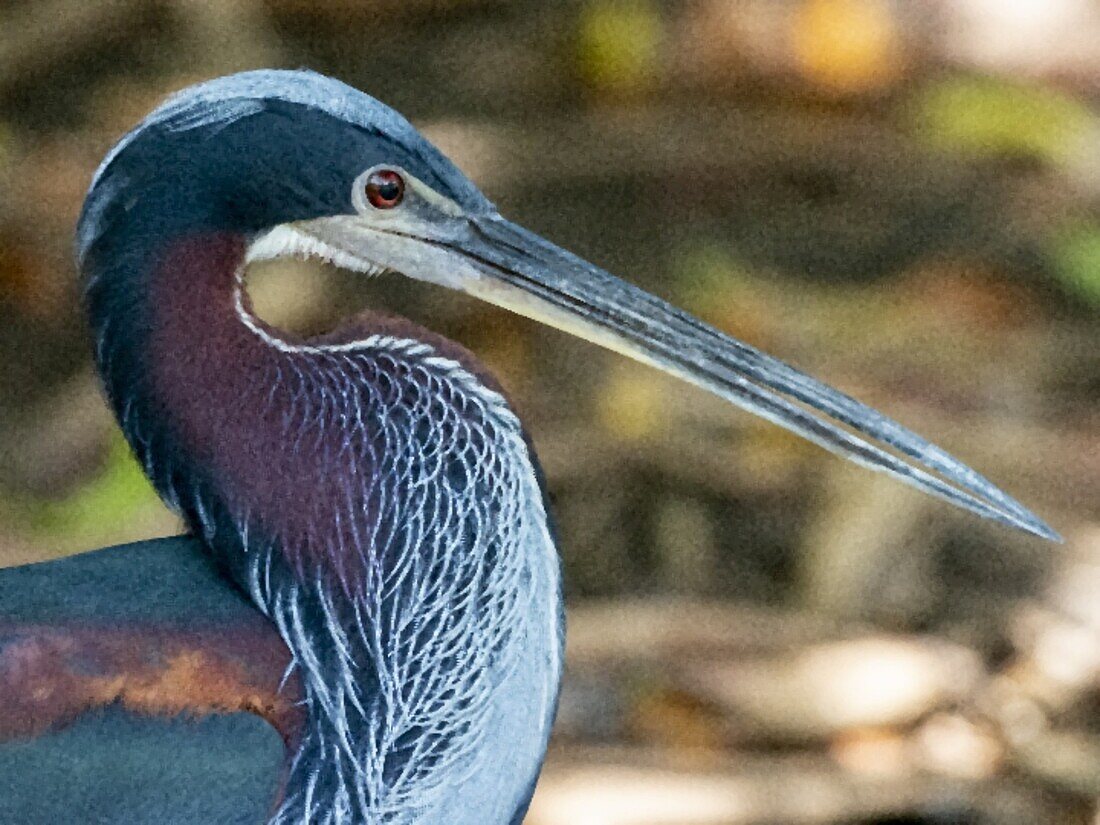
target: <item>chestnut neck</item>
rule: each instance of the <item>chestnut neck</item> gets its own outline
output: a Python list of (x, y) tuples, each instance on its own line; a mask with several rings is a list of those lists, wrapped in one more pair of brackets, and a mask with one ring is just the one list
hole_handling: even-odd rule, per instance
[[(241, 281), (247, 248), (245, 236), (214, 231), (178, 239), (145, 258), (149, 265), (115, 269), (92, 281), (90, 300), (101, 368), (122, 426), (161, 494), (178, 509), (258, 606), (276, 623), (300, 670), (309, 718), (290, 765), (277, 823), (302, 821), (302, 805), (322, 797), (334, 805), (356, 786), (363, 793), (363, 811), (395, 807), (403, 824), (419, 806), (441, 816), (456, 794), (478, 801), (459, 822), (519, 822), (545, 749), (561, 670), (558, 568), (535, 470), (517, 422), (486, 372), (460, 347), (404, 321), (366, 314), (322, 341), (295, 342), (250, 316)], [(408, 718), (391, 718), (386, 709), (423, 694)], [(516, 762), (503, 780), (495, 753)], [(346, 742), (344, 756), (334, 760), (331, 742)], [(486, 798), (495, 799), (495, 814), (479, 815)], [(327, 345), (361, 341), (351, 348)]]

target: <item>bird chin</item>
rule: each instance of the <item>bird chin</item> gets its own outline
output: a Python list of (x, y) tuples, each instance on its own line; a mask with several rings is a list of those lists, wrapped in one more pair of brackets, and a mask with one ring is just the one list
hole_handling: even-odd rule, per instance
[(484, 277), (477, 269), (438, 243), (423, 239), (413, 232), (401, 231), (404, 227), (382, 229), (366, 224), (359, 216), (349, 215), (322, 218), (311, 221), (277, 226), (258, 236), (249, 246), (246, 255), (246, 264), (269, 260), (290, 258), (320, 260), (338, 267), (370, 276), (392, 271), (419, 280), (456, 290), (476, 294), (470, 286)]

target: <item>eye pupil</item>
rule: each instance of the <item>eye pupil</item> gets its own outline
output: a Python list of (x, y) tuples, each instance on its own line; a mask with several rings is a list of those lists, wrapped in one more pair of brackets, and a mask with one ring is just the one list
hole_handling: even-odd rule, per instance
[(365, 191), (368, 202), (374, 207), (380, 209), (389, 209), (398, 205), (403, 198), (405, 186), (402, 176), (393, 170), (378, 170), (370, 175), (367, 181)]

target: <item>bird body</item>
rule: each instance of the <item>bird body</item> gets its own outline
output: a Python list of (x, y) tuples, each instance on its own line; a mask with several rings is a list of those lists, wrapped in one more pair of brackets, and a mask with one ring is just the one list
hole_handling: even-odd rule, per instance
[(253, 825), (267, 820), (279, 791), (287, 741), (299, 727), (300, 684), (294, 676), (283, 682), (290, 656), (276, 629), (225, 575), (198, 539), (177, 537), (100, 550), (0, 571), (0, 822), (41, 825), (70, 822), (175, 825)]
[[(162, 150), (156, 135), (147, 160), (140, 134), (105, 167), (88, 200), (94, 209), (99, 188), (108, 187), (107, 206), (82, 224), (89, 305), (106, 389), (132, 446), (162, 496), (179, 510), (286, 638), (302, 681), (309, 716), (288, 767), (287, 791), (274, 822), (508, 822), (526, 807), (548, 738), (560, 679), (562, 634), (558, 562), (531, 453), (518, 420), (495, 385), (466, 351), (410, 324), (367, 315), (324, 341), (296, 341), (266, 325), (249, 311), (242, 275), (251, 231), (229, 212), (240, 193), (225, 189), (220, 166), (214, 188), (196, 195), (190, 211), (155, 199), (122, 205), (109, 188), (118, 177), (152, 172)], [(227, 125), (223, 111), (213, 126), (200, 122), (206, 100), (196, 95), (176, 116), (190, 145), (193, 130), (213, 129), (212, 141), (266, 134), (269, 151), (296, 152), (301, 135), (276, 133), (286, 121), (269, 89), (270, 110), (251, 106)], [(127, 231), (104, 232), (120, 206)], [(187, 185), (199, 189), (203, 173), (191, 171)], [(514, 768), (504, 777), (497, 766), (506, 756)], [(138, 232), (144, 220), (158, 227), (155, 233)], [(284, 168), (293, 158), (264, 160)]]
[(396, 270), (546, 321), (695, 383), (833, 450), (985, 516), (1049, 537), (1049, 528), (967, 467), (883, 416), (504, 220), (476, 187), (396, 112), (335, 80), (307, 72), (260, 71), (222, 78), (185, 90), (158, 108), (108, 155), (92, 182), (78, 229), (78, 254), (100, 375), (122, 430), (157, 490), (276, 632), (286, 656), (284, 673), (272, 686), (270, 632), (249, 631), (265, 667), (244, 666), (246, 651), (168, 633), (157, 655), (174, 660), (190, 649), (219, 674), (201, 710), (252, 709), (282, 733), (287, 753), (270, 815), (271, 823), (512, 825), (523, 820), (547, 745), (562, 671), (563, 624), (559, 566), (536, 459), (522, 427), (496, 382), (463, 348), (406, 321), (366, 313), (328, 335), (306, 340), (272, 328), (252, 313), (243, 283), (249, 262), (288, 255), (314, 256), (367, 275)]

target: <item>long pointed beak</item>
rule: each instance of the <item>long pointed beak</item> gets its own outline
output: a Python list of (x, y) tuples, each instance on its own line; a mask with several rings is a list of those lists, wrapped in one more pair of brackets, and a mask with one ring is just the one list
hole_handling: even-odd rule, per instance
[(460, 254), (480, 277), (463, 279), (459, 288), (482, 299), (553, 326), (653, 366), (707, 390), (860, 465), (886, 473), (918, 489), (987, 518), (1049, 540), (1062, 541), (1059, 535), (1026, 508), (954, 457), (880, 413), (755, 348), (734, 339), (660, 299), (613, 276), (498, 215), (470, 218), (470, 229), (444, 240), (424, 241)]

